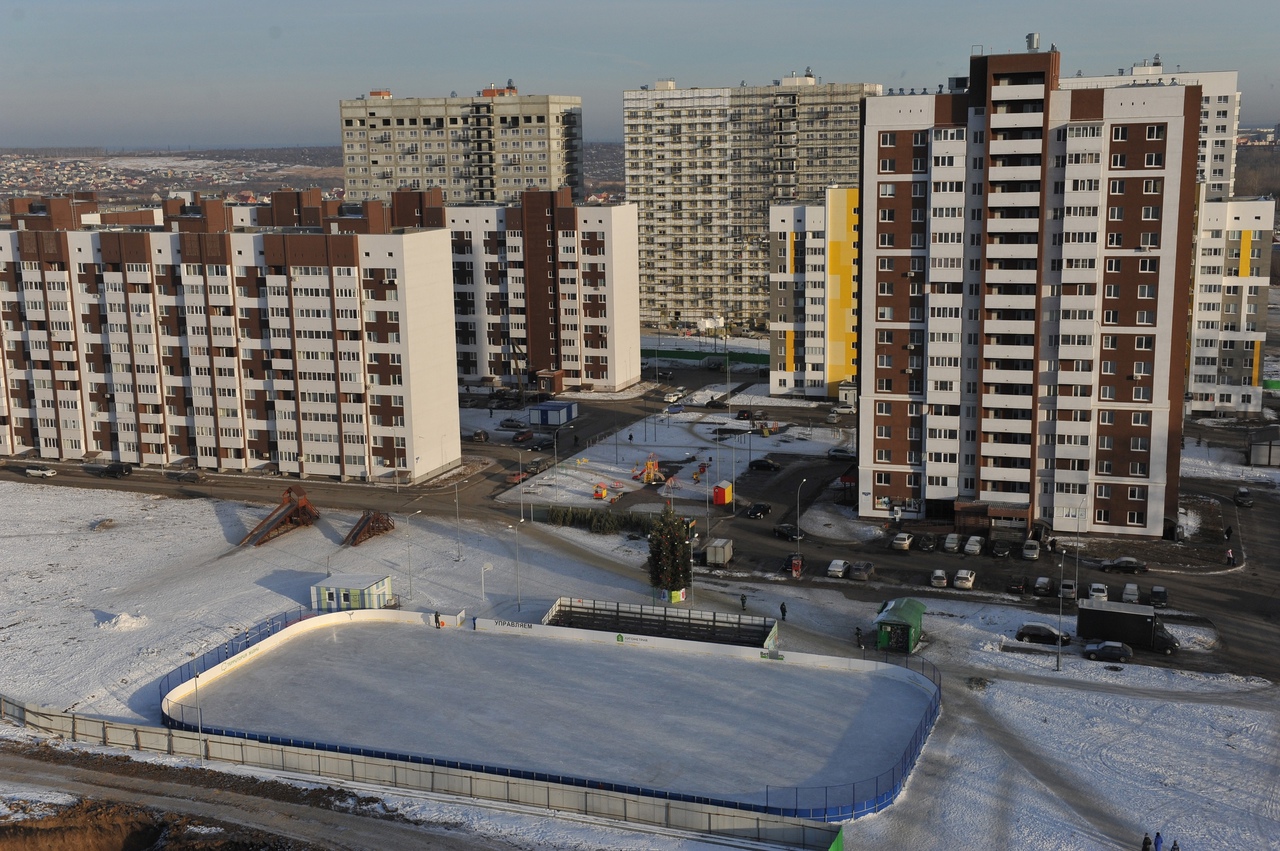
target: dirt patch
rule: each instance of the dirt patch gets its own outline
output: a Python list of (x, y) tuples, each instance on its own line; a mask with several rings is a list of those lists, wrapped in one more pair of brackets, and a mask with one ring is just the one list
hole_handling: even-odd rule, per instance
[(204, 822), (185, 817), (124, 805), (91, 801), (81, 801), (52, 815), (0, 825), (0, 851), (129, 851), (159, 848), (177, 851), (306, 851), (314, 846), (240, 827)]
[[(240, 826), (108, 802), (83, 800), (62, 809), (18, 810), (19, 819), (0, 820), (0, 851), (131, 851), (135, 849), (163, 848), (184, 851), (246, 851), (256, 849), (309, 851), (321, 847)], [(173, 767), (132, 760), (126, 756), (98, 754), (60, 748), (40, 743), (3, 743), (0, 748), (30, 759), (108, 772), (112, 774), (213, 789), (313, 807), (387, 818), (380, 799), (359, 797), (347, 791), (328, 787), (305, 787), (211, 770)]]

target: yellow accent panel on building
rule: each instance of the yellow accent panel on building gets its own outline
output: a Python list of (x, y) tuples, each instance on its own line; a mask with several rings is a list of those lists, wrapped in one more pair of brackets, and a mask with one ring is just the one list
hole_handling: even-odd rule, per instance
[(795, 360), (794, 341), (795, 333), (792, 329), (784, 331), (785, 364), (784, 371), (790, 373), (795, 372)]
[(1238, 272), (1238, 277), (1249, 277), (1250, 267), (1250, 257), (1252, 237), (1252, 231), (1248, 230), (1241, 230), (1240, 253), (1240, 260)]
[(859, 211), (859, 190), (855, 188), (828, 189), (826, 211), (826, 349), (825, 380), (828, 398), (838, 396), (838, 385), (857, 376), (858, 307)]
[(1263, 358), (1263, 340), (1255, 340), (1253, 343), (1253, 363), (1251, 384), (1256, 388), (1261, 388), (1261, 379), (1260, 374)]
[(793, 231), (788, 234), (788, 270), (790, 275), (795, 275), (796, 271), (796, 252), (795, 243), (797, 234)]

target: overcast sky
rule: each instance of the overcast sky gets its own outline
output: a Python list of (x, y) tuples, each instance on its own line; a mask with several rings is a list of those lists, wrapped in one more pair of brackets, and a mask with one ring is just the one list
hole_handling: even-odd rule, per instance
[(581, 95), (588, 141), (621, 141), (621, 92), (672, 77), (681, 86), (760, 85), (808, 67), (825, 82), (877, 82), (896, 87), (933, 87), (967, 71), (970, 52), (1022, 52), (1027, 32), (1040, 32), (1042, 49), (1059, 46), (1063, 73), (1106, 74), (1159, 54), (1169, 70), (1239, 70), (1245, 126), (1280, 122), (1280, 67), (1275, 50), (1276, 0), (1077, 0), (1071, 3), (1036, 0), (878, 0), (791, 0), (472, 0), (448, 4), (439, 0), (269, 0), (198, 3), (182, 0), (0, 0), (0, 146), (215, 147), (339, 144), (338, 100), (388, 86), (397, 97), (467, 95), (511, 77), (523, 93)]

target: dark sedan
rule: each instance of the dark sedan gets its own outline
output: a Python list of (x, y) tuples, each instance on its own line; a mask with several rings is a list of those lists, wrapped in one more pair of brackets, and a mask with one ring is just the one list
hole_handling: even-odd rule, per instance
[(1054, 627), (1044, 623), (1034, 622), (1028, 622), (1021, 626), (1015, 636), (1018, 641), (1042, 644), (1057, 645), (1068, 645), (1071, 641), (1070, 634), (1060, 631)]
[(790, 541), (798, 541), (803, 539), (804, 535), (803, 531), (793, 524), (778, 524), (773, 529), (773, 534), (777, 537)]
[(922, 552), (932, 552), (936, 550), (938, 544), (938, 540), (936, 535), (932, 533), (923, 533), (914, 538), (913, 544), (915, 550)]
[(1088, 659), (1123, 663), (1127, 663), (1133, 656), (1133, 651), (1128, 645), (1113, 641), (1106, 641), (1087, 645), (1084, 650), (1084, 655)]
[(754, 503), (747, 508), (745, 512), (746, 517), (752, 519), (759, 519), (771, 514), (771, 505), (767, 503)]
[(768, 458), (760, 458), (750, 461), (748, 466), (751, 471), (778, 471), (782, 469), (781, 464)]

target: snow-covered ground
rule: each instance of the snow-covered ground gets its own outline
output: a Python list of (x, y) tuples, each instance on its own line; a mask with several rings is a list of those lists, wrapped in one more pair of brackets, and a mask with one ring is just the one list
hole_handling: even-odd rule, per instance
[[(12, 698), (115, 719), (154, 722), (159, 714), (158, 678), (243, 628), (278, 612), (308, 604), (308, 587), (327, 572), (388, 572), (411, 609), (453, 611), (516, 620), (537, 621), (559, 595), (649, 603), (642, 544), (577, 531), (429, 517), (397, 518), (398, 530), (353, 549), (337, 545), (357, 514), (328, 511), (318, 524), (247, 551), (233, 546), (268, 509), (245, 503), (184, 500), (0, 481), (5, 518), (0, 555), (0, 692)], [(943, 714), (901, 799), (885, 812), (847, 825), (846, 848), (994, 848), (1101, 849), (1137, 847), (1144, 832), (1158, 830), (1185, 849), (1272, 847), (1280, 833), (1280, 712), (1272, 683), (1134, 664), (1113, 667), (1084, 660), (1070, 647), (1058, 658), (1052, 649), (1003, 650), (1023, 620), (1043, 620), (997, 592), (962, 601), (942, 592), (929, 596), (922, 654), (944, 672)], [(850, 652), (853, 627), (869, 627), (876, 606), (846, 599), (837, 580), (759, 583), (732, 574), (696, 576), (694, 599), (697, 608), (739, 611), (738, 594), (747, 594), (749, 611), (772, 616), (786, 602), (791, 650), (835, 655)], [(448, 818), (482, 833), (540, 848), (643, 849), (659, 841), (615, 828), (444, 802), (388, 796), (389, 802), (410, 817)], [(650, 423), (645, 446), (600, 444), (571, 457), (555, 482), (537, 484), (542, 501), (580, 500), (585, 484), (626, 473), (652, 450), (675, 457), (685, 447), (701, 456), (710, 448), (701, 423), (675, 416), (671, 425)], [(854, 541), (879, 535), (878, 524), (863, 524), (846, 509), (824, 499), (806, 514), (803, 525), (834, 540)], [(1188, 446), (1183, 471), (1251, 480), (1258, 473)], [(819, 454), (839, 437), (814, 431), (770, 450)], [(1186, 653), (1213, 653), (1213, 632), (1173, 625)], [(662, 838), (661, 847), (700, 851), (718, 846), (699, 840)], [(38, 797), (0, 782), (0, 803)], [(696, 760), (696, 740), (671, 750)], [(736, 463), (721, 445), (720, 473)], [(840, 708), (822, 704), (810, 723)], [(4, 725), (0, 736), (27, 735)], [(591, 566), (607, 559), (612, 571)]]

